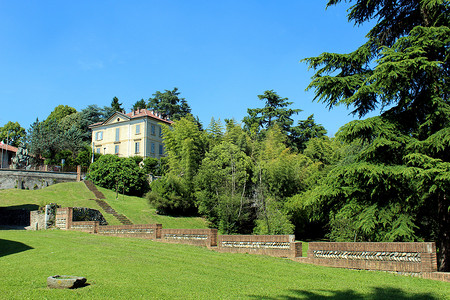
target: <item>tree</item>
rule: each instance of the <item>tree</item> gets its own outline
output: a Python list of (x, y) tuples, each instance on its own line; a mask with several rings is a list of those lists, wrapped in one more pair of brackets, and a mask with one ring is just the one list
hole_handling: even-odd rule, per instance
[(257, 209), (258, 214), (257, 225), (254, 231), (259, 234), (288, 234), (292, 233), (294, 228), (291, 222), (285, 205), (288, 198), (306, 189), (305, 181), (309, 174), (309, 167), (313, 162), (302, 154), (297, 154), (290, 151), (286, 146), (286, 135), (282, 133), (281, 129), (277, 124), (267, 131), (266, 138), (259, 143), (257, 152), (254, 156), (254, 173), (253, 182), (255, 183), (253, 195), (254, 197), (254, 205)]
[(259, 100), (265, 101), (265, 105), (263, 108), (247, 109), (248, 116), (244, 117), (243, 121), (248, 131), (254, 130), (258, 131), (262, 129), (267, 129), (276, 124), (286, 133), (290, 131), (291, 126), (293, 123), (292, 115), (297, 114), (302, 110), (286, 108), (294, 102), (287, 102), (288, 98), (281, 98), (277, 93), (272, 90), (266, 90), (263, 95), (258, 95)]
[(0, 127), (0, 141), (3, 141), (3, 143), (18, 147), (20, 144), (24, 139), (26, 135), (26, 132), (24, 128), (22, 128), (18, 122), (13, 122), (9, 121), (2, 127)]
[(163, 126), (163, 137), (166, 149), (168, 164), (168, 169), (167, 173), (151, 185), (151, 191), (147, 196), (149, 202), (157, 208), (162, 213), (190, 214), (195, 213), (194, 193), (195, 189), (194, 182), (194, 178), (204, 157), (206, 148), (206, 140), (205, 133), (199, 130), (195, 120), (191, 115), (174, 122), (172, 127)]
[(147, 106), (146, 101), (143, 99), (142, 99), (138, 101), (133, 105), (132, 109), (135, 111), (139, 110), (140, 109), (145, 109)]
[(35, 160), (39, 160), (41, 158), (53, 159), (58, 152), (62, 150), (61, 144), (62, 146), (61, 132), (56, 119), (50, 119), (40, 123), (38, 119), (30, 126), (27, 136), (27, 148), (29, 149), (29, 153), (33, 156)]
[(250, 233), (253, 226), (251, 216), (251, 203), (248, 196), (251, 189), (251, 182), (252, 166), (251, 159), (237, 146), (229, 142), (224, 141), (214, 147), (207, 153), (195, 178), (196, 186), (196, 202), (200, 214), (205, 215), (210, 222), (225, 234), (240, 233), (245, 232)]
[(315, 123), (314, 119), (314, 115), (310, 115), (306, 120), (299, 120), (296, 126), (291, 129), (291, 133), (290, 138), (292, 147), (302, 152), (306, 147), (308, 141), (314, 138), (322, 138), (326, 136), (327, 132), (325, 128), (321, 125)]
[(221, 122), (220, 118), (216, 121), (213, 116), (207, 129), (206, 130), (208, 135), (208, 139), (210, 148), (212, 148), (217, 145), (222, 141), (223, 135), (223, 126)]
[(186, 116), (191, 113), (191, 109), (185, 99), (179, 97), (180, 93), (176, 87), (172, 90), (166, 90), (163, 93), (159, 91), (153, 94), (153, 98), (149, 98), (147, 108), (157, 111), (161, 113), (163, 118), (169, 118), (173, 120), (178, 120)]
[[(446, 1), (417, 0), (413, 1), (381, 1), (357, 0), (350, 10), (348, 19), (358, 25), (376, 18), (377, 22), (367, 35), (368, 41), (350, 54), (323, 53), (319, 56), (304, 59), (316, 72), (308, 88), (315, 89), (315, 99), (326, 103), (329, 108), (342, 104), (355, 108), (352, 113), (362, 116), (378, 108), (387, 109), (379, 117), (351, 123), (340, 132), (340, 139), (349, 144), (355, 143), (361, 152), (355, 156), (354, 161), (338, 166), (330, 172), (326, 180), (334, 189), (320, 189), (313, 198), (327, 200), (328, 205), (332, 205), (336, 213), (330, 216), (331, 227), (346, 229), (351, 222), (356, 226), (353, 231), (367, 239), (376, 240), (415, 240), (423, 238), (435, 239), (439, 250), (440, 270), (450, 270), (450, 236), (448, 232), (450, 216), (449, 195), (444, 185), (450, 186), (448, 169), (449, 157), (442, 154), (450, 152), (450, 145), (447, 138), (450, 124), (450, 75), (450, 27), (450, 3)], [(435, 214), (436, 222), (426, 222), (425, 211)], [(330, 0), (327, 6), (338, 4), (341, 0)], [(330, 234), (342, 235), (337, 230)], [(430, 140), (437, 144), (430, 147)], [(338, 223), (348, 219), (346, 224)]]
[(76, 109), (67, 105), (58, 105), (50, 114), (45, 121), (46, 122), (50, 120), (55, 120), (58, 122), (62, 120), (63, 118), (72, 114), (77, 113)]
[(115, 112), (116, 111), (122, 112), (123, 111), (122, 104), (124, 103), (119, 103), (119, 99), (116, 97), (115, 96), (112, 100), (111, 104), (111, 108), (113, 108)]

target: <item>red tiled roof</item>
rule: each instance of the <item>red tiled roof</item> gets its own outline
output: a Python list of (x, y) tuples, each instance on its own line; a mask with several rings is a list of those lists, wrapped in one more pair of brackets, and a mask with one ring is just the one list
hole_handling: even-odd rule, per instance
[(136, 118), (146, 116), (151, 117), (153, 118), (172, 125), (173, 121), (165, 119), (162, 118), (152, 111), (146, 110), (148, 109), (141, 109), (133, 112), (127, 113), (126, 115), (131, 118)]
[(17, 153), (18, 149), (19, 148), (9, 145), (5, 145), (7, 144), (0, 143), (0, 149), (2, 150), (6, 150), (8, 151)]
[[(150, 117), (165, 123), (170, 124), (174, 123), (173, 121), (166, 119), (163, 118), (159, 116), (155, 113), (151, 111), (145, 109), (141, 109), (130, 113), (124, 114), (120, 112), (115, 112), (126, 116), (130, 118), (131, 119), (142, 117)], [(89, 125), (90, 128), (104, 124), (107, 120), (104, 122), (99, 122)], [(112, 116), (108, 119), (109, 120)]]

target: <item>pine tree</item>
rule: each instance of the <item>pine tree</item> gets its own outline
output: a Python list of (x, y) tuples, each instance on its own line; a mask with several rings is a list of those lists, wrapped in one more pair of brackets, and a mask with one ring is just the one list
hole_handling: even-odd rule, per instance
[[(353, 113), (361, 117), (374, 110), (382, 109), (381, 116), (351, 123), (341, 130), (338, 137), (350, 147), (354, 147), (359, 150), (354, 156), (332, 170), (322, 184), (308, 194), (309, 203), (321, 203), (323, 209), (330, 209), (331, 237), (348, 239), (399, 240), (436, 239), (439, 250), (439, 261), (441, 270), (450, 270), (450, 215), (449, 194), (450, 178), (448, 166), (450, 146), (448, 135), (450, 123), (449, 77), (450, 63), (450, 31), (449, 27), (450, 5), (448, 1), (436, 0), (375, 0), (349, 0), (356, 3), (349, 10), (348, 20), (358, 25), (373, 19), (377, 22), (367, 35), (368, 41), (350, 54), (323, 53), (319, 56), (304, 59), (316, 72), (308, 88), (315, 90), (315, 99), (324, 103), (330, 108), (342, 104), (353, 108)], [(329, 0), (328, 6), (338, 4), (341, 0)]]

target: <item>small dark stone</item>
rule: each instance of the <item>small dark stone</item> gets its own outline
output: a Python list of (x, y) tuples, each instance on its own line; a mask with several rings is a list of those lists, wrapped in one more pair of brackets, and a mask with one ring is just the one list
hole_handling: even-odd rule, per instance
[(54, 275), (56, 276), (51, 276), (47, 278), (47, 285), (49, 288), (66, 289), (73, 289), (77, 288), (82, 287), (85, 285), (87, 279), (83, 277), (66, 275)]

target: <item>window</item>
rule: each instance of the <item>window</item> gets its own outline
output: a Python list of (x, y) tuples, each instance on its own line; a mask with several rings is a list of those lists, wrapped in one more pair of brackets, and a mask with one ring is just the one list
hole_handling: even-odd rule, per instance
[(154, 154), (155, 152), (155, 144), (153, 143), (151, 143), (151, 153)]
[(159, 127), (159, 137), (162, 137), (162, 129), (159, 125), (158, 129)]
[(102, 140), (103, 138), (103, 132), (101, 131), (99, 131), (95, 133), (95, 140)]
[(136, 142), (135, 145), (135, 154), (138, 154), (140, 151), (140, 142)]
[(115, 154), (118, 155), (119, 153), (119, 145), (115, 145)]
[(163, 155), (164, 151), (163, 145), (161, 143), (159, 146), (159, 155)]
[(136, 127), (136, 134), (140, 134), (140, 124), (137, 124)]
[(155, 125), (151, 125), (151, 134), (154, 135), (155, 135)]
[(96, 151), (99, 155), (101, 152), (101, 148), (97, 148)]
[(119, 141), (120, 139), (120, 128), (116, 128), (115, 135), (115, 141)]

